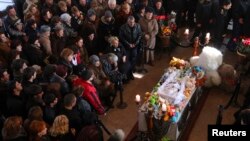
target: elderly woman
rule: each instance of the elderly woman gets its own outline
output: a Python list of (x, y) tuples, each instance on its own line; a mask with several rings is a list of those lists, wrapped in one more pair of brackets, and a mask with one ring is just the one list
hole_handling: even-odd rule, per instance
[(110, 53), (102, 55), (100, 59), (103, 67), (103, 69), (105, 73), (109, 78), (111, 81), (111, 82), (115, 83), (115, 86), (121, 86), (122, 82), (126, 79), (126, 76), (119, 71), (118, 68), (118, 57), (113, 53)]
[(100, 97), (104, 104), (108, 106), (112, 106), (111, 99), (110, 99), (114, 92), (113, 85), (110, 81), (106, 74), (104, 73), (99, 57), (97, 55), (93, 55), (89, 57), (90, 62), (88, 68), (93, 72), (94, 76), (93, 81), (92, 81), (96, 88), (99, 93)]
[(125, 74), (128, 78), (128, 79), (132, 79), (133, 80), (134, 78), (132, 72), (131, 65), (129, 61), (127, 61), (127, 56), (125, 48), (119, 43), (119, 41), (118, 37), (113, 36), (109, 38), (110, 45), (107, 52), (112, 53), (114, 53), (118, 58), (118, 69), (121, 73)]
[(119, 6), (117, 5), (117, 1), (115, 0), (108, 0), (108, 5), (106, 10), (110, 10), (111, 11), (113, 16), (116, 17), (116, 15), (117, 15), (119, 10)]
[(70, 39), (77, 36), (77, 33), (74, 29), (71, 24), (71, 19), (72, 17), (67, 13), (65, 13), (61, 15), (60, 18), (62, 22), (62, 25), (64, 29), (64, 33), (66, 37), (68, 37)]
[(52, 54), (51, 43), (50, 36), (51, 30), (50, 26), (46, 25), (42, 25), (40, 29), (40, 33), (39, 42), (41, 46), (44, 51), (45, 55), (48, 56)]
[(154, 56), (154, 51), (156, 40), (156, 36), (158, 32), (158, 24), (156, 20), (156, 19), (153, 18), (153, 9), (148, 7), (145, 10), (145, 17), (140, 19), (139, 23), (141, 27), (143, 34), (143, 41), (144, 45), (146, 48), (146, 63), (152, 66), (153, 66)]

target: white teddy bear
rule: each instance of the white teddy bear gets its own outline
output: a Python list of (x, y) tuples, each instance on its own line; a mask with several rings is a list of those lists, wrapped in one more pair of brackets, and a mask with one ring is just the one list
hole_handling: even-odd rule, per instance
[(221, 83), (221, 78), (217, 70), (222, 64), (223, 62), (223, 56), (221, 52), (217, 49), (213, 47), (207, 46), (203, 48), (201, 54), (198, 56), (194, 56), (190, 58), (191, 67), (192, 66), (200, 66), (204, 68), (206, 73), (206, 80), (205, 85), (206, 87), (219, 86)]

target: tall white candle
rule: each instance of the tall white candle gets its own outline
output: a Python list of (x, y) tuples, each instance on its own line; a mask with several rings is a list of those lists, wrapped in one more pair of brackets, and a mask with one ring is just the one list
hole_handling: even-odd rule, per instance
[(136, 103), (137, 102), (140, 102), (140, 95), (138, 93), (135, 98)]
[(189, 33), (189, 29), (188, 28), (186, 29), (185, 30), (184, 34), (188, 35)]
[(162, 111), (165, 112), (167, 111), (167, 107), (165, 103), (163, 103), (162, 106)]
[(204, 38), (210, 39), (210, 33), (208, 33), (210, 32), (206, 33), (206, 37)]

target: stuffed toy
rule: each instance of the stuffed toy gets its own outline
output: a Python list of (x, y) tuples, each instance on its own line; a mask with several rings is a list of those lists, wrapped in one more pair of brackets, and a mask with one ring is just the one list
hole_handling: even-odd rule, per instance
[(228, 92), (233, 92), (235, 88), (237, 82), (236, 82), (238, 78), (237, 72), (236, 71), (233, 66), (229, 64), (224, 63), (218, 68), (218, 72), (220, 76), (222, 81), (221, 80), (220, 88), (222, 88), (224, 90)]
[(223, 60), (223, 56), (221, 52), (217, 49), (213, 47), (212, 47), (207, 46), (203, 48), (201, 54), (198, 56), (194, 56), (190, 58), (190, 62), (191, 66), (200, 66), (205, 70), (205, 74), (206, 80), (204, 86), (206, 87), (219, 86), (221, 83), (221, 77), (218, 72), (218, 68), (222, 65)]

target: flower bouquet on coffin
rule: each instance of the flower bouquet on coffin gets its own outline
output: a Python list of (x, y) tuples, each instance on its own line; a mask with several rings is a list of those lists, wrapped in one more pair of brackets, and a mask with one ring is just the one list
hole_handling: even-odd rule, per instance
[(250, 38), (242, 38), (241, 42), (240, 40), (237, 46), (237, 53), (242, 56), (250, 55)]

